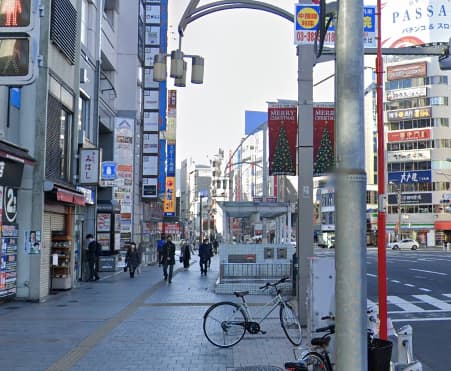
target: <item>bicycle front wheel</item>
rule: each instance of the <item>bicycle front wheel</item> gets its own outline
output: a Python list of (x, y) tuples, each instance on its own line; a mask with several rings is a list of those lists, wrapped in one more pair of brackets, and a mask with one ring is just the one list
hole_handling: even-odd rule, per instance
[(296, 346), (300, 345), (302, 341), (302, 332), (300, 324), (298, 319), (292, 308), (288, 303), (280, 304), (280, 320), (281, 326), (286, 336), (291, 343)]
[(223, 348), (231, 347), (239, 342), (244, 336), (246, 329), (246, 315), (244, 310), (238, 305), (232, 302), (221, 302), (213, 305), (208, 309), (204, 315), (203, 326), (204, 333), (209, 342), (216, 346)]
[(323, 358), (320, 353), (314, 352), (308, 352), (302, 359), (306, 364), (308, 368), (309, 371), (332, 371)]

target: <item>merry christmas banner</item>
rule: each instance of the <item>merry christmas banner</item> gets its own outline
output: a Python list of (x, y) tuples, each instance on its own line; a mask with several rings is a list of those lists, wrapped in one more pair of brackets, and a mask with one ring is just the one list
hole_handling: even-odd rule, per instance
[(297, 107), (295, 106), (276, 104), (270, 104), (268, 110), (268, 125), (269, 147), (269, 176), (284, 175), (296, 175), (296, 154), (297, 132)]
[(332, 172), (335, 167), (334, 134), (335, 112), (334, 104), (318, 103), (313, 106), (313, 175), (316, 176), (326, 174)]

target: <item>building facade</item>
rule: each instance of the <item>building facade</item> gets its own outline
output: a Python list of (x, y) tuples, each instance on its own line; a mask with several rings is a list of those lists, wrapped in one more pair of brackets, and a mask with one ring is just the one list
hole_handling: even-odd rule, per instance
[(30, 84), (17, 87), (0, 86), (0, 115), (3, 119), (0, 125), (0, 190), (3, 220), (2, 225), (2, 262), (10, 261), (0, 267), (0, 300), (16, 296), (29, 300), (41, 300), (54, 290), (71, 288), (86, 277), (85, 236), (89, 233), (95, 234), (102, 247), (101, 269), (117, 270), (120, 253), (130, 240), (150, 246), (159, 236), (162, 219), (162, 205), (158, 191), (161, 129), (160, 123), (166, 120), (166, 84), (152, 83), (152, 57), (166, 46), (167, 1), (133, 0), (40, 0), (40, 9), (35, 7), (34, 21), (38, 25), (39, 65), (36, 79)]
[(451, 240), (451, 215), (449, 207), (451, 176), (451, 164), (448, 160), (451, 156), (449, 113), (449, 101), (450, 92), (448, 83), (449, 72), (439, 70), (437, 58), (416, 58), (412, 59), (391, 60), (386, 66), (385, 100), (386, 110), (385, 114), (387, 159), (388, 207), (387, 230), (391, 232), (391, 238), (409, 237), (416, 239), (424, 246), (440, 246)]

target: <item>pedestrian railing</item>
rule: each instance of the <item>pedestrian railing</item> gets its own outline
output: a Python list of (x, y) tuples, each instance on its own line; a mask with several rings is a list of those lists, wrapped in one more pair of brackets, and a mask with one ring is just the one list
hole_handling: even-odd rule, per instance
[(220, 281), (222, 282), (230, 280), (245, 279), (261, 280), (274, 279), (279, 279), (285, 276), (292, 277), (292, 265), (289, 263), (220, 263)]

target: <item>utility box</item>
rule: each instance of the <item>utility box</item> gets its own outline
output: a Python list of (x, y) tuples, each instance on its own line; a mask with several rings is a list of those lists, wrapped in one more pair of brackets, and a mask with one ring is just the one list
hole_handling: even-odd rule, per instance
[[(335, 282), (336, 278), (335, 269), (335, 259), (332, 257), (321, 257), (320, 259), (316, 258), (311, 258), (312, 286), (312, 292), (309, 294), (312, 301), (312, 306), (311, 321), (313, 330), (317, 328), (327, 326), (327, 323), (323, 320), (320, 319), (331, 314), (335, 315)], [(316, 292), (316, 296), (312, 294)]]

